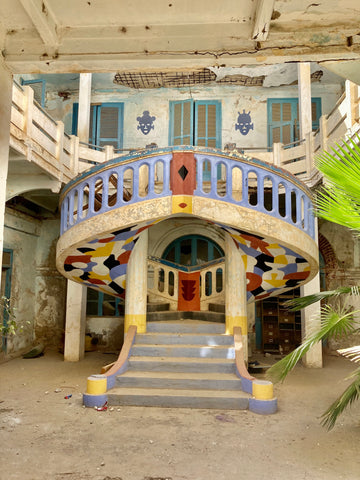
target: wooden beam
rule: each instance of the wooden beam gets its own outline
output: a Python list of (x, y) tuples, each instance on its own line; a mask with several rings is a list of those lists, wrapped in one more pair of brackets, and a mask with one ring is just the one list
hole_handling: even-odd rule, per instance
[(268, 35), (270, 27), (270, 23), (274, 6), (275, 0), (258, 0), (255, 17), (254, 26), (252, 37), (253, 40), (260, 41), (265, 41)]
[(46, 0), (20, 0), (21, 4), (33, 23), (41, 38), (43, 42), (46, 46), (52, 47), (56, 47), (59, 43), (57, 32), (57, 26), (56, 19), (54, 15), (48, 5)]

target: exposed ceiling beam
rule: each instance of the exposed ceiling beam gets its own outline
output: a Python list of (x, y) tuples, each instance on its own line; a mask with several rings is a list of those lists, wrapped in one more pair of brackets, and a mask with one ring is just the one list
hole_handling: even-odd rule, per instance
[(59, 43), (57, 32), (57, 26), (56, 19), (48, 5), (45, 0), (20, 0), (21, 3), (26, 12), (33, 23), (41, 38), (44, 44), (50, 47), (56, 47)]
[(270, 23), (274, 6), (275, 0), (258, 0), (255, 17), (254, 27), (252, 37), (253, 40), (260, 41), (265, 41), (268, 35), (270, 27)]

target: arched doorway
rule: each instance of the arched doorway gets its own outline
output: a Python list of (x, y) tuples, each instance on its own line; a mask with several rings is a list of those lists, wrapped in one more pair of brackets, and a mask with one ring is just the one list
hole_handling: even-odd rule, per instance
[[(174, 289), (174, 285), (177, 279), (177, 309), (181, 311), (201, 310), (201, 301), (203, 302), (210, 298), (213, 294), (218, 294), (223, 291), (224, 279), (223, 281), (224, 272), (223, 265), (217, 265), (218, 262), (223, 262), (224, 252), (222, 248), (213, 240), (205, 236), (196, 234), (187, 234), (179, 237), (172, 241), (164, 250), (161, 256), (161, 261), (176, 269), (176, 275), (168, 275), (168, 288), (171, 293)], [(163, 268), (159, 274), (164, 276), (165, 272)], [(160, 281), (165, 280), (160, 277)]]

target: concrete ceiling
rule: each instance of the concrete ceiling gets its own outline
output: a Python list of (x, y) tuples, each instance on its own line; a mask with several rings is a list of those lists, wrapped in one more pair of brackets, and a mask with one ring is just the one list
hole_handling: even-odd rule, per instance
[(105, 0), (1, 0), (0, 31), (0, 46), (5, 63), (13, 73), (112, 72), (139, 69), (174, 70), (187, 68), (212, 67), (235, 67), (263, 65), (303, 61), (316, 61), (320, 64), (330, 62), (332, 71), (343, 76), (342, 70), (349, 62), (360, 61), (360, 2), (356, 0), (326, 0), (314, 2), (299, 0), (223, 0), (209, 4), (209, 0)]

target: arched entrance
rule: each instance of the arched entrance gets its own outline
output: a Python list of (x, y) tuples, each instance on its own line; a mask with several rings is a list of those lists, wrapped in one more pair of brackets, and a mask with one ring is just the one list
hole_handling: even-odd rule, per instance
[[(220, 246), (214, 241), (204, 236), (193, 234), (182, 236), (172, 241), (166, 248), (162, 256), (162, 260), (178, 269), (178, 310), (183, 311), (200, 310), (201, 306), (200, 302), (201, 296), (210, 298), (214, 292), (219, 293), (223, 290), (223, 270), (220, 266), (213, 271), (214, 262), (224, 258), (224, 252)], [(169, 275), (169, 286), (172, 290), (175, 275)]]

